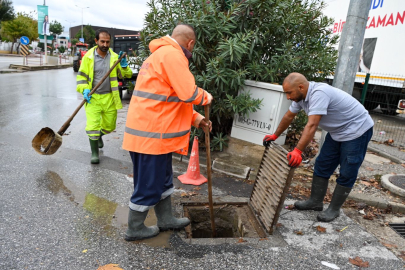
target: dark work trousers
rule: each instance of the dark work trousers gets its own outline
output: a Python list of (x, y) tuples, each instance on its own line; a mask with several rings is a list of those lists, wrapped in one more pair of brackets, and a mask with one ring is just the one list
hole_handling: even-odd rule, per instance
[(129, 207), (133, 210), (143, 212), (151, 208), (161, 200), (171, 195), (174, 190), (173, 181), (172, 158), (172, 153), (157, 155), (144, 154), (133, 152), (129, 152), (133, 163), (133, 180), (134, 190), (130, 200)]
[(315, 162), (314, 175), (328, 179), (329, 179), (337, 167), (340, 164), (340, 171), (339, 176), (336, 180), (337, 184), (347, 187), (352, 188), (357, 178), (358, 172), (366, 153), (368, 144), (373, 134), (373, 127), (372, 127), (359, 137), (349, 141), (340, 142), (333, 140), (329, 133), (325, 136), (325, 141)]

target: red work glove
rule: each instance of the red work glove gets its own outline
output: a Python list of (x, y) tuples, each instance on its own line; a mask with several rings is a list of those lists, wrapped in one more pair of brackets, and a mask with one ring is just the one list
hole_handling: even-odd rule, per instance
[(270, 134), (272, 135), (266, 135), (263, 140), (263, 146), (267, 147), (270, 143), (272, 141), (274, 141), (279, 137), (274, 134)]
[(287, 158), (289, 161), (288, 165), (292, 167), (298, 167), (302, 161), (302, 155), (301, 157), (302, 151), (296, 148), (293, 148), (295, 149), (287, 154)]

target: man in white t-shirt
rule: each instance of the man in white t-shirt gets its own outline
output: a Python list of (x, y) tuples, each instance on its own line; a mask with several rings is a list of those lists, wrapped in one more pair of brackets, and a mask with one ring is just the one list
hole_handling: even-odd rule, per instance
[(303, 109), (309, 117), (297, 146), (287, 156), (290, 166), (297, 167), (302, 161), (301, 153), (313, 138), (318, 126), (328, 132), (315, 164), (310, 198), (305, 201), (298, 201), (294, 204), (297, 210), (308, 210), (323, 211), (323, 200), (326, 194), (329, 178), (340, 164), (340, 172), (331, 202), (328, 208), (317, 216), (318, 221), (330, 222), (339, 216), (340, 209), (350, 192), (357, 178), (358, 171), (364, 159), (368, 144), (372, 136), (374, 123), (364, 106), (349, 94), (341, 90), (324, 83), (309, 82), (301, 73), (290, 73), (283, 82), (283, 89), (288, 99), (293, 101), (289, 109), (282, 119), (274, 134), (266, 135), (263, 140), (265, 147), (271, 141), (276, 140), (289, 126), (298, 112)]

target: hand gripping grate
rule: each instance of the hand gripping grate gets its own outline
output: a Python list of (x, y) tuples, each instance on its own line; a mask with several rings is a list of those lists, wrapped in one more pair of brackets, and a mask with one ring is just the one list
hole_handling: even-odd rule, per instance
[(283, 207), (284, 201), (293, 177), (293, 174), (295, 169), (288, 166), (288, 162), (286, 156), (288, 153), (285, 149), (273, 142), (265, 149), (252, 192), (249, 203), (253, 209), (258, 219), (269, 234), (273, 234), (273, 228), (277, 223), (281, 211)]

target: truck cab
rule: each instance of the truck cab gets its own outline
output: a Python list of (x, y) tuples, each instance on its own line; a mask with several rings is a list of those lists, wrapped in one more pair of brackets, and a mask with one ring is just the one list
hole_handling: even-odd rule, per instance
[(80, 68), (81, 62), (83, 57), (86, 53), (88, 50), (88, 44), (79, 42), (75, 45), (76, 47), (76, 51), (73, 57), (73, 68), (74, 72), (78, 72), (78, 71)]

